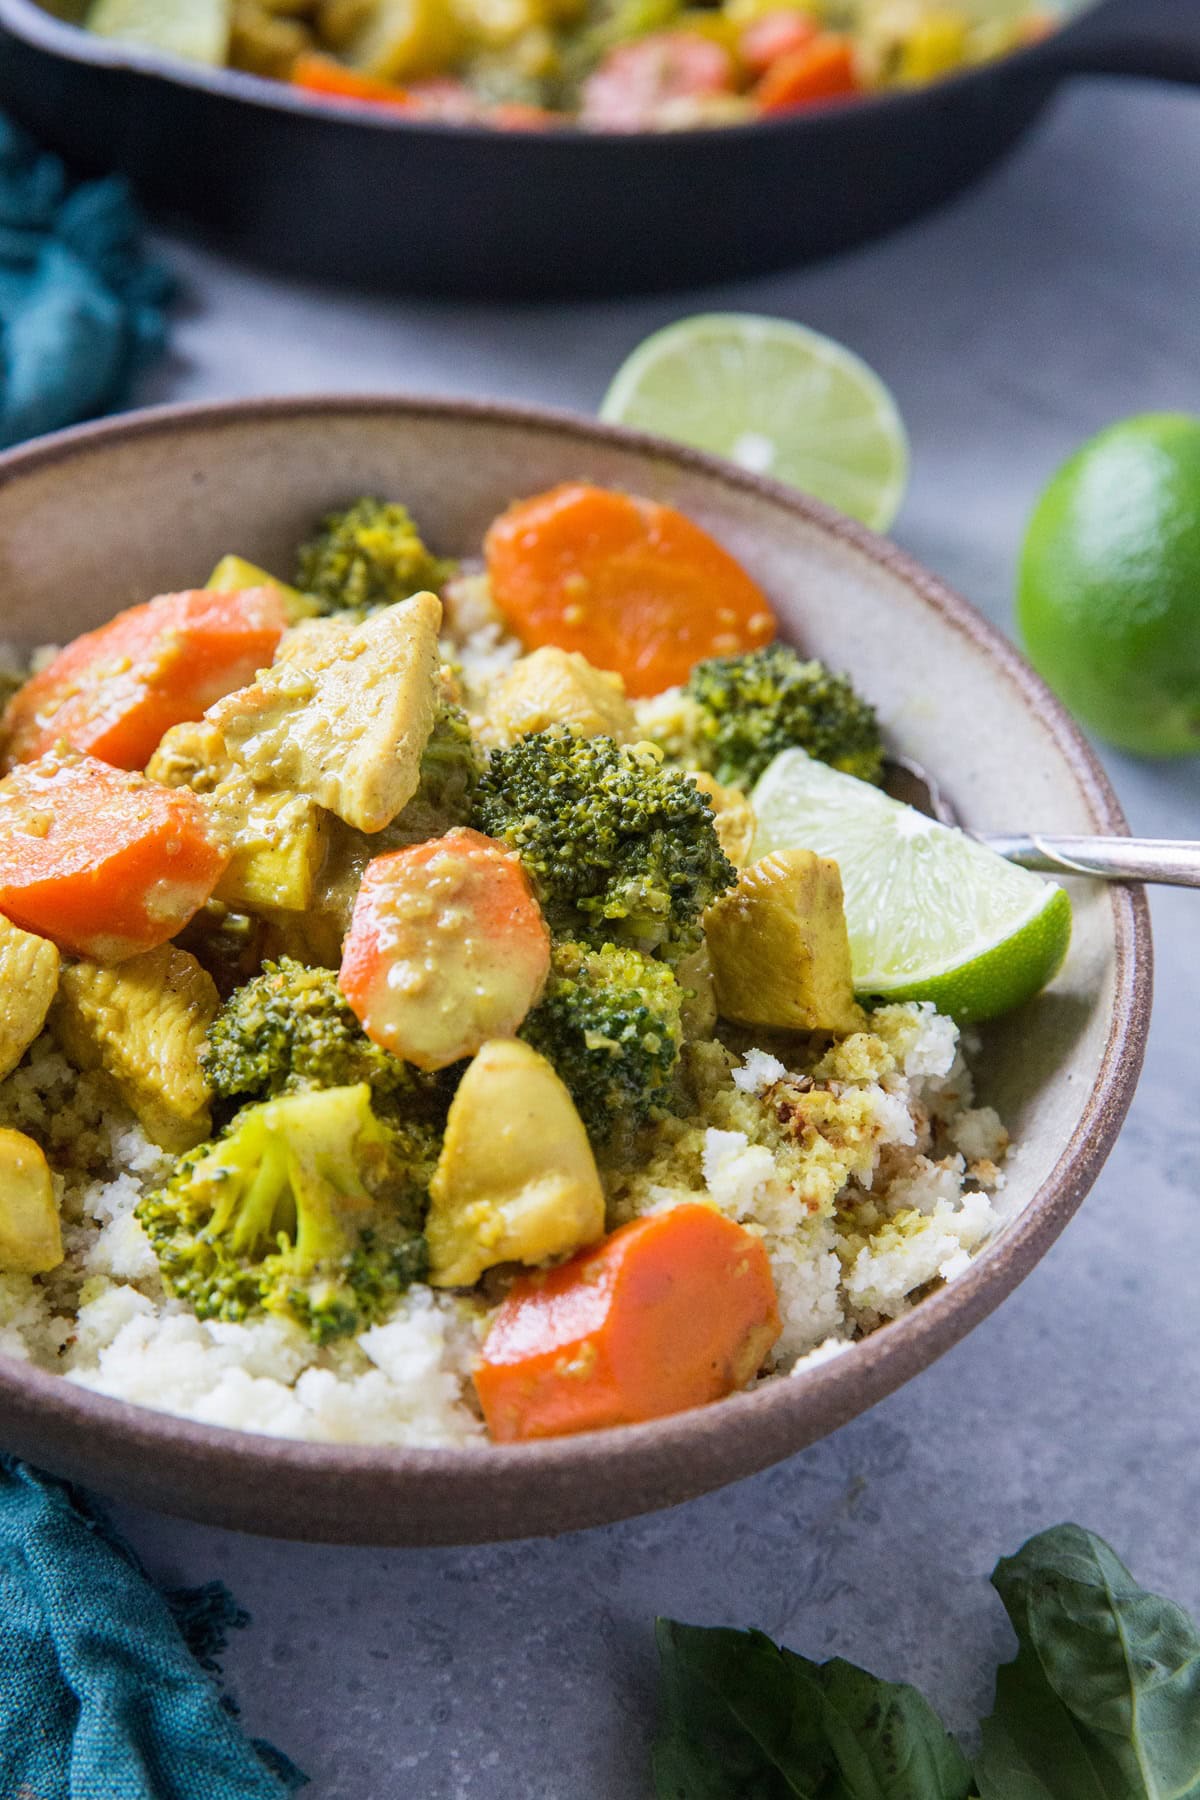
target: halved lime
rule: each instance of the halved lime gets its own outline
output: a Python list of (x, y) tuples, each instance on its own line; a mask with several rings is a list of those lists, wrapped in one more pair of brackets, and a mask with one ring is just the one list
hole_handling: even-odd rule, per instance
[(752, 855), (757, 858), (783, 848), (807, 848), (838, 861), (843, 884), (855, 987), (860, 996), (929, 1001), (964, 1024), (1010, 1011), (1043, 988), (1062, 965), (1071, 935), (1071, 906), (1060, 886), (1011, 864), (961, 831), (941, 825), (865, 783), (828, 767), (797, 749), (776, 756), (752, 794), (757, 826)]
[(227, 59), (230, 29), (230, 0), (94, 0), (86, 16), (87, 27), (97, 34), (214, 66), (223, 65)]
[(787, 320), (742, 313), (712, 313), (686, 318), (653, 334), (631, 353), (614, 378), (600, 407), (600, 418), (655, 433), (724, 457), (753, 472), (772, 476), (824, 501), (877, 530), (886, 530), (897, 516), (907, 485), (909, 455), (906, 431), (891, 393), (868, 365), (840, 343)]

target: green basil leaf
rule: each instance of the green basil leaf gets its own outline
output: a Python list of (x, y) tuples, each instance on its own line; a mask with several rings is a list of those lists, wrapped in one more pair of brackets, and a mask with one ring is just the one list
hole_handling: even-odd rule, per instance
[(1018, 1637), (1018, 1656), (998, 1672), (993, 1714), (985, 1721), (976, 1777), (983, 1800), (1200, 1800), (1200, 1636), (1186, 1613), (1172, 1603), (1142, 1589), (1105, 1542), (1075, 1525), (1062, 1525), (1033, 1538), (1014, 1557), (1000, 1560), (992, 1577)]
[(929, 1706), (913, 1687), (887, 1683), (841, 1660), (819, 1665), (776, 1646), (761, 1633), (697, 1628), (658, 1621), (664, 1724), (653, 1758), (657, 1800), (966, 1800), (971, 1790), (970, 1767)]
[(982, 1726), (982, 1746), (975, 1770), (982, 1800), (1110, 1800), (1111, 1791), (1093, 1761), (1091, 1749), (1081, 1738), (1076, 1723), (1046, 1682), (1035, 1654), (1023, 1648), (1016, 1659), (998, 1672), (995, 1712)]
[(837, 1778), (828, 1789), (828, 1800), (966, 1800), (972, 1789), (971, 1770), (965, 1758), (923, 1696), (911, 1685), (887, 1683), (844, 1661), (834, 1659), (816, 1671), (823, 1688), (823, 1728), (837, 1765)]
[(812, 1705), (781, 1652), (762, 1632), (699, 1628), (660, 1618), (656, 1630), (661, 1669), (662, 1729), (654, 1750), (653, 1767), (657, 1800), (817, 1800), (831, 1761), (819, 1738), (819, 1702)]

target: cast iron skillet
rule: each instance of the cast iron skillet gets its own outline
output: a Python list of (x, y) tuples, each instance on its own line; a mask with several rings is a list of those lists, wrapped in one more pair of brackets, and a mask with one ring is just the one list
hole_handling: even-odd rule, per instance
[(934, 87), (738, 127), (622, 137), (566, 131), (507, 133), (389, 117), (366, 107), (333, 108), (271, 82), (230, 71), (211, 72), (106, 42), (58, 22), (30, 0), (0, 0), (0, 104), (79, 168), (125, 170), (151, 204), (185, 214), (236, 247), (287, 271), (409, 290), (483, 297), (595, 294), (669, 287), (744, 276), (838, 251), (909, 221), (971, 182), (1024, 132), (1064, 78), (1079, 71), (1129, 73), (1200, 82), (1200, 7), (1195, 0), (1103, 0), (1043, 44)]

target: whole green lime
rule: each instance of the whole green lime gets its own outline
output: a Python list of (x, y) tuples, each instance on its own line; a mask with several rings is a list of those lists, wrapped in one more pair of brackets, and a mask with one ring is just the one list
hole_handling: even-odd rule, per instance
[(1086, 443), (1052, 478), (1037, 503), (1027, 531), (1019, 569), (1018, 620), (1031, 662), (1077, 717), (1100, 736), (1123, 748), (1153, 757), (1200, 753), (1200, 418), (1166, 413), (1142, 415), (1112, 426)]

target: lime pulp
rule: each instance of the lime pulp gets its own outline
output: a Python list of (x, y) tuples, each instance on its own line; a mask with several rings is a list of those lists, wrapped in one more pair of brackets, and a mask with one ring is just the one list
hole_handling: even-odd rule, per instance
[(781, 849), (807, 848), (838, 861), (842, 877), (855, 990), (864, 997), (930, 1001), (963, 1023), (991, 1018), (1023, 1003), (1051, 980), (1065, 957), (1071, 930), (1071, 906), (1064, 889), (1008, 862), (964, 833), (938, 823), (876, 789), (793, 750), (778, 755), (761, 778), (752, 797), (758, 827), (751, 854), (757, 858)]

